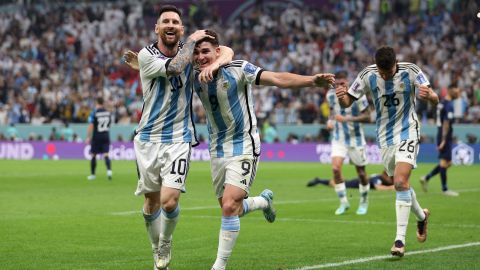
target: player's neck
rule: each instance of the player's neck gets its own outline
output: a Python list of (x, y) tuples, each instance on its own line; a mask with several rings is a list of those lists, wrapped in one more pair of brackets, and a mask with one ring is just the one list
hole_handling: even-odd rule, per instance
[(174, 44), (176, 45), (170, 46), (164, 45), (160, 39), (157, 44), (158, 48), (162, 54), (168, 57), (173, 57), (177, 54), (178, 50), (178, 43)]

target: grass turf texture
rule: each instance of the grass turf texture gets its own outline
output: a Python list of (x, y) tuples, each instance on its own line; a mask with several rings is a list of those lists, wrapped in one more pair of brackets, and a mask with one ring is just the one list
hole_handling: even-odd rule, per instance
[[(88, 161), (22, 161), (0, 160), (0, 261), (3, 269), (152, 269), (153, 262), (141, 212), (143, 197), (133, 196), (136, 185), (135, 162), (122, 161), (113, 162), (114, 179), (108, 182), (103, 162), (98, 163), (97, 180), (86, 181), (89, 170)], [(370, 193), (370, 207), (367, 216), (355, 216), (359, 198), (358, 190), (347, 190), (352, 208), (343, 216), (335, 216), (334, 212), (339, 203), (333, 188), (322, 186), (307, 188), (306, 183), (315, 176), (331, 177), (330, 166), (313, 163), (274, 163), (262, 162), (250, 194), (257, 196), (264, 188), (272, 188), (278, 215), (274, 224), (266, 223), (260, 210), (241, 218), (241, 231), (227, 269), (294, 269), (388, 254), (395, 236), (395, 194), (391, 191), (374, 191)], [(420, 190), (418, 178), (433, 168), (434, 164), (420, 164), (419, 169), (414, 170), (411, 179), (421, 205), (431, 210), (428, 241), (423, 244), (417, 242), (415, 236), (415, 217), (411, 215), (407, 235), (406, 252), (434, 249), (440, 247), (476, 242), (480, 242), (480, 181), (480, 166), (453, 166), (448, 172), (450, 188), (461, 192), (459, 197), (447, 197), (441, 194), (438, 176), (430, 181), (430, 192), (426, 194)], [(187, 181), (187, 193), (182, 195), (180, 220), (174, 235), (172, 270), (189, 269), (209, 269), (215, 260), (221, 216), (211, 185), (209, 163), (192, 162)], [(363, 263), (356, 263), (339, 266), (335, 269), (478, 269), (480, 262), (480, 245), (408, 256), (401, 259), (384, 258)], [(354, 176), (354, 168), (346, 165), (344, 175), (347, 179)], [(367, 173), (379, 173), (383, 168), (373, 165), (367, 167)]]

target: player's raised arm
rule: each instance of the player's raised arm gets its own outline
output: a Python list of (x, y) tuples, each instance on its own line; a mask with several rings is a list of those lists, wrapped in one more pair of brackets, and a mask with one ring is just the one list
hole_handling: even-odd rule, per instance
[(167, 75), (172, 76), (176, 76), (182, 73), (182, 72), (188, 63), (192, 62), (192, 57), (196, 42), (201, 39), (207, 37), (214, 38), (209, 35), (207, 30), (198, 30), (191, 34), (188, 38), (182, 49), (178, 53), (174, 58), (173, 57), (167, 67)]
[(312, 76), (307, 76), (301, 75), (285, 72), (278, 72), (265, 71), (260, 74), (259, 85), (275, 86), (283, 88), (290, 88), (313, 87), (317, 86), (322, 87), (327, 86), (335, 83), (335, 79), (334, 74), (327, 73), (323, 74), (316, 74)]
[(125, 63), (131, 68), (138, 71), (140, 68), (139, 69), (138, 57), (138, 53), (130, 50), (128, 50), (124, 53), (123, 58)]

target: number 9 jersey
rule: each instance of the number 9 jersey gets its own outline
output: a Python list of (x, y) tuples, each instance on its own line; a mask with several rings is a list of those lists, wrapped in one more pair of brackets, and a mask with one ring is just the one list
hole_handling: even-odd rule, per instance
[(430, 85), (429, 81), (417, 65), (405, 62), (398, 62), (397, 69), (392, 79), (388, 80), (384, 80), (380, 75), (376, 65), (370, 65), (361, 71), (347, 92), (357, 100), (365, 94), (367, 90), (371, 91), (376, 115), (376, 121), (377, 141), (381, 148), (398, 145), (403, 141), (410, 140), (420, 141), (420, 124), (415, 109), (415, 105), (416, 91), (419, 85)]

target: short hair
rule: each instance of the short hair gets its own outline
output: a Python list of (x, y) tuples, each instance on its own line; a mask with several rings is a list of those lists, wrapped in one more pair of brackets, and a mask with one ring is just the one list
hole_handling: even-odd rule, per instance
[(347, 71), (343, 70), (339, 70), (341, 71), (337, 71), (335, 74), (335, 78), (338, 79), (346, 79), (348, 78), (348, 74)]
[(96, 102), (98, 103), (96, 104), (103, 105), (104, 104), (104, 100), (103, 97), (97, 97)]
[(203, 42), (208, 42), (212, 44), (213, 46), (218, 47), (219, 45), (219, 40), (218, 35), (215, 31), (211, 30), (206, 30), (206, 32), (208, 35), (213, 37), (214, 38), (209, 37), (205, 37), (201, 39), (196, 42), (196, 46), (197, 46)]
[(384, 46), (383, 46), (376, 51), (375, 56), (375, 60), (376, 64), (379, 69), (386, 70), (390, 69), (395, 65), (396, 61), (396, 55), (394, 50), (392, 47)]
[(160, 8), (158, 17), (160, 17), (163, 13), (168, 12), (173, 12), (177, 13), (181, 18), (182, 14), (181, 12), (176, 6), (172, 5), (164, 5)]

